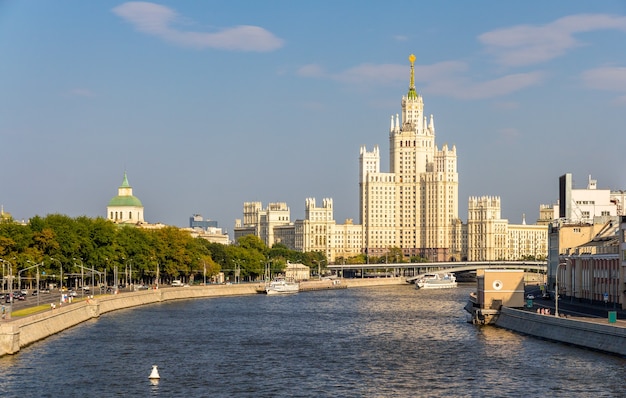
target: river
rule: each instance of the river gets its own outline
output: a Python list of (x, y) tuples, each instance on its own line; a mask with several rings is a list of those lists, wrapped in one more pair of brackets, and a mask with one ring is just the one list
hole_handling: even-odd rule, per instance
[[(0, 357), (0, 397), (83, 397), (88, 396), (181, 397), (502, 397), (508, 396), (597, 397), (626, 397), (626, 359), (523, 336), (493, 327), (479, 327), (466, 323), (463, 307), (472, 286), (436, 291), (419, 291), (408, 285), (307, 292), (286, 296), (255, 295), (169, 302), (110, 313), (22, 349), (17, 355)], [(155, 384), (147, 380), (153, 365), (158, 365), (161, 380)]]

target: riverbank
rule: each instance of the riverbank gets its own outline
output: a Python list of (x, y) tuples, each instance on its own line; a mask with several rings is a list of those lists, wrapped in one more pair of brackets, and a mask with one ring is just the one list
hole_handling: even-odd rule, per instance
[(502, 307), (494, 325), (519, 333), (552, 341), (564, 343), (626, 357), (626, 321), (618, 320), (610, 324), (606, 318), (560, 317), (538, 314), (534, 312)]
[[(39, 313), (19, 318), (15, 318), (0, 324), (0, 356), (17, 353), (21, 348), (72, 327), (88, 320), (96, 318), (108, 312), (167, 301), (257, 294), (256, 289), (256, 284), (234, 284), (230, 285), (220, 285), (168, 288), (127, 293), (116, 295), (104, 295), (62, 306)], [(369, 278), (365, 279), (343, 279), (341, 283), (350, 288), (387, 285), (405, 284), (404, 279), (400, 278)]]

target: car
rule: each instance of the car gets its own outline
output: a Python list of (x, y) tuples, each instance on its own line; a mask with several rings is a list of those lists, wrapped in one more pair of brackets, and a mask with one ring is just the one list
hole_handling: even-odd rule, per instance
[(533, 294), (529, 294), (525, 297), (530, 300), (536, 299), (535, 298), (535, 296)]
[(39, 294), (38, 290), (34, 290), (32, 293), (32, 296), (37, 296)]
[(23, 288), (20, 292), (21, 294), (26, 295), (28, 294), (28, 290), (24, 289)]
[(68, 296), (75, 297), (77, 296), (77, 292), (74, 290), (69, 290), (68, 292)]

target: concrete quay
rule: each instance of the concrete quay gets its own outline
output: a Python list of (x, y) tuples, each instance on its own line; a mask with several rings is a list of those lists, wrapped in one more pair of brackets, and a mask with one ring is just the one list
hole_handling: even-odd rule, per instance
[(515, 332), (548, 340), (574, 345), (580, 347), (626, 357), (626, 321), (618, 320), (614, 323), (609, 323), (607, 318), (577, 317), (579, 316), (560, 317), (538, 314), (534, 312), (506, 307), (502, 307), (496, 320), (495, 325)]
[[(21, 348), (81, 323), (112, 311), (173, 300), (180, 300), (257, 294), (256, 289), (257, 284), (252, 283), (240, 284), (200, 286), (186, 287), (166, 288), (113, 295), (103, 295), (61, 306), (35, 314), (4, 321), (0, 324), (0, 356), (17, 353)], [(349, 288), (353, 288), (373, 286), (406, 284), (403, 278), (371, 278), (367, 279), (342, 279), (341, 284)]]
[(300, 282), (299, 286), (300, 292), (314, 291), (321, 290), (326, 290), (343, 289), (347, 288), (347, 284), (342, 282), (342, 281), (338, 279), (336, 280), (326, 280), (310, 281)]

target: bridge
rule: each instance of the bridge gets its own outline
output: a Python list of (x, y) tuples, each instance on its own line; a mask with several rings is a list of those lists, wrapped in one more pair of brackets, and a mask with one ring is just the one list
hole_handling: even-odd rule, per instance
[(343, 275), (345, 271), (351, 271), (359, 274), (363, 277), (367, 275), (366, 271), (370, 271), (370, 276), (377, 276), (386, 275), (391, 269), (394, 276), (402, 275), (406, 277), (406, 281), (411, 283), (420, 278), (426, 273), (433, 272), (454, 272), (473, 271), (481, 269), (515, 269), (534, 270), (545, 273), (547, 272), (547, 261), (475, 261), (471, 262), (441, 262), (419, 263), (393, 263), (371, 264), (340, 264), (328, 265), (327, 268), (334, 271), (340, 271)]

